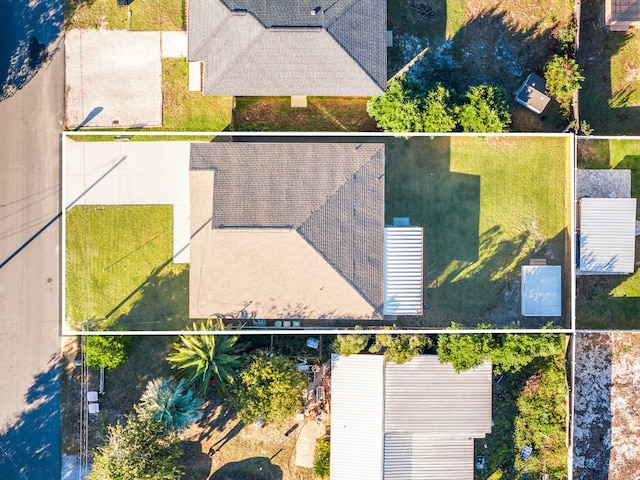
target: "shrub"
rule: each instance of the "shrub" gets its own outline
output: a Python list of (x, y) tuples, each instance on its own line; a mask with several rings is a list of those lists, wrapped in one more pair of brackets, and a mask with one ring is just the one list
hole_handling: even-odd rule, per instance
[(475, 132), (479, 133), (488, 132), (495, 132), (499, 133), (507, 131), (507, 128), (511, 121), (505, 89), (498, 87), (484, 84), (478, 86), (470, 87), (465, 96), (467, 102), (458, 108), (458, 121), (464, 132)]
[[(359, 353), (366, 348), (371, 338), (371, 335), (365, 334), (346, 334), (342, 335), (337, 335), (336, 339), (333, 345), (333, 350), (338, 354), (346, 356)], [(354, 330), (362, 330), (362, 327), (356, 326)]]
[(418, 84), (403, 77), (389, 83), (386, 92), (381, 96), (371, 98), (367, 103), (367, 112), (376, 122), (379, 128), (387, 132), (414, 132), (421, 131), (422, 127), (421, 100), (423, 94)]
[(395, 334), (375, 334), (375, 343), (368, 349), (372, 353), (383, 353), (386, 360), (399, 364), (405, 363), (410, 360), (414, 356), (420, 354), (430, 344), (431, 340), (425, 335)]
[(317, 443), (314, 458), (314, 464), (313, 468), (314, 472), (319, 476), (324, 479), (329, 477), (330, 469), (330, 442), (328, 438), (321, 438)]
[(139, 411), (140, 416), (156, 421), (160, 421), (169, 431), (181, 431), (200, 419), (202, 415), (203, 402), (187, 385), (184, 379), (177, 382), (172, 378), (158, 378), (149, 382), (140, 400)]
[(126, 360), (128, 356), (131, 343), (131, 337), (127, 336), (105, 336), (91, 335), (84, 338), (84, 347), (85, 361), (88, 366), (96, 369), (105, 368), (109, 370), (113, 370), (123, 364)]
[(550, 94), (555, 97), (565, 115), (569, 115), (574, 93), (581, 88), (581, 82), (585, 79), (580, 71), (579, 66), (574, 59), (570, 58), (566, 55), (554, 55), (545, 66), (545, 77), (546, 87)]
[(427, 132), (452, 132), (457, 126), (455, 115), (455, 111), (452, 99), (452, 92), (440, 84), (437, 84), (433, 89), (427, 92), (423, 103), (422, 122), (422, 131)]

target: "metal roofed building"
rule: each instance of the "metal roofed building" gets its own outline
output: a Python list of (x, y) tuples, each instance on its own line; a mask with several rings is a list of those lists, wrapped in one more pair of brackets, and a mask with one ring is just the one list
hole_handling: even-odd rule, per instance
[(522, 315), (527, 316), (561, 316), (562, 297), (561, 282), (561, 266), (555, 265), (524, 265), (521, 270), (521, 296), (522, 294), (521, 307)]
[(550, 97), (546, 93), (546, 84), (544, 78), (532, 73), (527, 78), (518, 91), (516, 98), (517, 103), (538, 114), (542, 113), (550, 101)]
[(384, 175), (384, 145), (361, 143), (287, 143), (216, 142), (191, 144), (190, 167), (191, 223), (191, 260), (189, 298), (191, 319), (208, 317), (274, 319), (382, 318), (383, 305)]
[(578, 217), (579, 223), (578, 231), (579, 255), (577, 274), (628, 274), (634, 272), (635, 256), (636, 198), (583, 198), (578, 201), (579, 213)]
[(640, 0), (605, 0), (605, 23), (613, 30), (625, 31), (634, 26), (640, 26)]
[[(383, 356), (353, 355), (348, 357), (334, 356), (332, 364), (331, 480), (364, 478), (368, 480), (383, 479), (388, 480), (418, 478), (431, 478), (441, 480), (472, 480), (474, 473), (474, 438), (484, 438), (491, 430), (492, 378), (491, 364), (485, 363), (477, 369), (457, 374), (450, 365), (441, 365), (435, 355), (421, 355), (402, 365), (385, 362)], [(366, 455), (356, 455), (351, 449), (363, 442), (366, 446)], [(381, 413), (380, 404), (384, 406)]]
[(377, 0), (282, 0), (275, 2), (260, 0), (190, 0), (188, 12), (188, 61), (204, 62), (203, 91), (205, 95), (270, 96), (372, 96), (384, 93), (387, 79), (386, 38), (387, 23), (386, 2)]
[(384, 231), (384, 315), (422, 315), (423, 308), (423, 227), (400, 226), (385, 226)]

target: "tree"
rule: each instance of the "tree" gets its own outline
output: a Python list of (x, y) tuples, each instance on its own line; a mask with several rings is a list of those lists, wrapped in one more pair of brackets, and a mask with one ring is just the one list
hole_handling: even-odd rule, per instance
[(301, 406), (303, 389), (307, 383), (305, 374), (297, 369), (293, 363), (284, 357), (259, 352), (252, 356), (240, 374), (238, 383), (234, 385), (231, 398), (241, 420), (247, 423), (256, 421), (259, 417), (263, 417), (265, 421), (274, 420), (280, 421), (288, 418), (295, 414)]
[(555, 97), (564, 113), (569, 114), (573, 98), (573, 94), (581, 88), (581, 83), (585, 78), (580, 71), (579, 66), (575, 60), (565, 55), (555, 55), (546, 63), (544, 74), (546, 87), (550, 94)]
[[(437, 354), (440, 363), (450, 363), (457, 373), (475, 368), (479, 366), (486, 361), (491, 351), (493, 344), (493, 340), (492, 335), (487, 333), (467, 334), (447, 333), (438, 336), (437, 345)], [(451, 329), (460, 329), (462, 326), (454, 322)]]
[[(200, 395), (204, 397), (210, 383), (214, 382), (218, 391), (224, 399), (228, 396), (229, 386), (233, 384), (241, 363), (241, 355), (236, 354), (245, 347), (237, 343), (238, 337), (229, 335), (194, 334), (180, 336), (180, 343), (175, 343), (174, 348), (176, 352), (168, 356), (167, 360), (177, 371), (178, 378), (184, 378), (189, 386), (194, 386)], [(214, 325), (212, 318), (198, 324), (194, 323), (190, 331), (202, 331), (225, 330), (222, 322), (219, 318)]]
[[(346, 356), (359, 353), (366, 348), (372, 335), (364, 334), (346, 334), (344, 335), (337, 335), (336, 339), (333, 346), (334, 351), (338, 354)], [(355, 330), (362, 330), (362, 327), (356, 325)]]
[(84, 347), (85, 361), (88, 366), (96, 369), (105, 368), (109, 370), (113, 370), (123, 364), (127, 359), (131, 342), (131, 337), (127, 336), (105, 336), (91, 335), (84, 338)]
[(381, 96), (371, 98), (367, 103), (367, 112), (376, 122), (379, 128), (387, 132), (413, 132), (422, 131), (422, 121), (421, 104), (424, 93), (417, 83), (404, 77), (390, 82), (385, 93)]
[(423, 105), (421, 128), (425, 132), (451, 132), (456, 128), (457, 124), (455, 117), (455, 112), (452, 100), (452, 92), (440, 84), (436, 84), (434, 88), (426, 93)]
[(182, 455), (177, 435), (168, 431), (161, 422), (144, 419), (135, 414), (127, 417), (126, 425), (118, 424), (107, 427), (106, 445), (97, 448), (94, 452), (93, 468), (87, 479), (92, 480), (177, 480), (181, 478), (182, 472), (177, 463), (177, 459)]
[(188, 388), (186, 381), (183, 379), (178, 382), (171, 378), (156, 378), (148, 383), (146, 389), (141, 398), (139, 406), (140, 416), (155, 421), (160, 421), (168, 431), (181, 431), (198, 420), (202, 417), (202, 401), (192, 389)]
[(484, 84), (482, 85), (470, 87), (465, 96), (466, 102), (458, 109), (458, 120), (464, 132), (505, 132), (511, 120), (511, 118), (505, 90), (499, 87)]
[(424, 349), (430, 343), (430, 339), (424, 335), (394, 334), (375, 334), (375, 342), (369, 350), (372, 353), (383, 353), (386, 360), (399, 364), (405, 363), (410, 360), (414, 356), (420, 354)]

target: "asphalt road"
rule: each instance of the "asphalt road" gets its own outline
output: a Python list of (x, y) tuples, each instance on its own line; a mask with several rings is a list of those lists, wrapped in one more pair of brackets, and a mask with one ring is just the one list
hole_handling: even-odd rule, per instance
[[(60, 350), (60, 290), (59, 286), (60, 274), (60, 135), (63, 117), (64, 85), (64, 54), (61, 43), (53, 42), (48, 47), (49, 51), (61, 46), (49, 61), (37, 66), (32, 75), (13, 96), (0, 102), (0, 478), (7, 480), (42, 479), (51, 480), (60, 479), (60, 364), (58, 358)], [(0, 48), (0, 56), (6, 55), (5, 46)]]

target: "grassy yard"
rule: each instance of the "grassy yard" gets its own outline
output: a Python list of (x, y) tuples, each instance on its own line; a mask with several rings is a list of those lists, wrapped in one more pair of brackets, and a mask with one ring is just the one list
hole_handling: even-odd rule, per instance
[[(576, 322), (578, 328), (637, 329), (640, 325), (640, 271), (640, 246), (636, 236), (636, 271), (633, 275), (597, 276), (578, 276), (576, 283), (577, 292), (576, 305)], [(578, 142), (578, 166), (582, 168), (632, 169), (632, 197), (640, 197), (640, 140), (589, 140), (583, 139)]]
[(366, 104), (369, 97), (307, 97), (308, 104), (306, 108), (291, 108), (291, 97), (237, 97), (234, 112), (234, 131), (331, 131), (335, 132), (348, 131), (378, 131), (375, 123), (366, 112)]
[[(475, 441), (475, 454), (485, 456), (486, 464), (484, 470), (475, 472), (475, 480), (521, 479), (528, 473), (530, 479), (538, 479), (545, 473), (549, 474), (549, 478), (557, 480), (567, 478), (566, 417), (566, 378), (563, 359), (561, 355), (557, 358), (541, 359), (514, 374), (505, 373), (499, 383), (494, 385), (492, 412), (494, 423), (491, 433), (484, 439)], [(519, 458), (523, 447), (527, 445), (533, 447), (533, 453), (526, 461)]]
[(640, 31), (633, 29), (628, 32), (611, 32), (603, 26), (603, 13), (602, 2), (595, 0), (587, 0), (582, 3), (582, 34), (580, 54), (578, 60), (584, 71), (585, 81), (579, 95), (581, 118), (590, 123), (596, 134), (640, 134)]
[(133, 0), (128, 7), (118, 7), (116, 0), (64, 0), (65, 14), (65, 29), (115, 29), (137, 31), (179, 31), (184, 29), (186, 11), (185, 6), (186, 0)]
[(66, 215), (66, 321), (71, 328), (80, 328), (83, 320), (107, 319), (95, 323), (90, 329), (100, 328), (138, 330), (182, 329), (188, 316), (188, 266), (172, 264), (172, 206), (75, 206)]
[[(542, 326), (546, 320), (520, 316), (520, 267), (528, 263), (529, 257), (545, 257), (549, 264), (565, 265), (566, 212), (568, 207), (565, 191), (568, 171), (569, 140), (565, 138), (495, 137), (482, 138), (462, 137), (422, 137), (409, 140), (392, 139), (386, 142), (386, 221), (391, 222), (394, 216), (410, 217), (412, 225), (424, 226), (426, 309), (419, 325), (430, 327), (444, 327), (455, 321), (472, 327), (480, 322), (502, 325), (520, 322), (522, 326)], [(564, 321), (557, 319), (558, 325), (564, 326)]]

